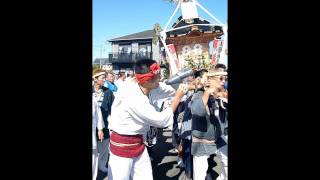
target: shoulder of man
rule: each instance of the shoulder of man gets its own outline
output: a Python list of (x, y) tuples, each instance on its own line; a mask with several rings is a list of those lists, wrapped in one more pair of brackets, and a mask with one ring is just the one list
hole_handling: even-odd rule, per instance
[(108, 87), (104, 86), (103, 85), (101, 89), (103, 90), (103, 92), (111, 91), (110, 90)]
[(108, 88), (103, 86), (102, 88), (105, 96), (113, 96), (113, 94), (112, 90)]
[(196, 99), (202, 98), (202, 97), (204, 93), (204, 91), (200, 90), (197, 91), (192, 95), (191, 100), (192, 101)]

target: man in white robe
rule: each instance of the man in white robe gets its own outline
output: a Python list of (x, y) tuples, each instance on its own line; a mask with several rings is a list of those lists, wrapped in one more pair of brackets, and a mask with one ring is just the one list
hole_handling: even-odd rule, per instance
[(96, 132), (96, 128), (98, 128), (98, 136), (100, 140), (102, 140), (104, 135), (103, 132), (103, 128), (105, 127), (100, 107), (97, 102), (97, 98), (95, 94), (93, 92), (92, 103), (92, 144), (92, 172), (93, 180), (95, 180), (97, 175), (98, 165), (98, 156), (97, 145)]
[(157, 111), (155, 107), (150, 104), (149, 95), (150, 91), (157, 88), (159, 86), (160, 74), (160, 67), (155, 61), (147, 59), (137, 62), (135, 69), (136, 74), (133, 80), (125, 82), (125, 88), (119, 89), (118, 93), (112, 105), (111, 114), (109, 121), (109, 128), (111, 132), (110, 141), (110, 155), (108, 173), (108, 179), (111, 180), (151, 180), (153, 179), (151, 163), (147, 150), (144, 146), (143, 141), (143, 135), (146, 134), (151, 126), (163, 128), (166, 127), (171, 127), (173, 123), (173, 113), (176, 109), (180, 100), (188, 90), (187, 85), (181, 85), (177, 91), (173, 99), (170, 107), (161, 112)]

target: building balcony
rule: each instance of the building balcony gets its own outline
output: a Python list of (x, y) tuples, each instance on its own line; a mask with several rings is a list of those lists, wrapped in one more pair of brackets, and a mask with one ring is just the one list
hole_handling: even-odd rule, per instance
[(130, 52), (132, 53), (109, 53), (109, 61), (110, 59), (112, 63), (134, 63), (141, 59), (146, 59), (144, 58), (152, 59), (152, 52), (140, 53)]

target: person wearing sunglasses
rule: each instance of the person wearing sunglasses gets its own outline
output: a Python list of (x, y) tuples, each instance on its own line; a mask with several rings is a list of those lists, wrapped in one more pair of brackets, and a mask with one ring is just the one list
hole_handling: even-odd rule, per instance
[[(223, 125), (227, 118), (221, 110), (220, 105), (219, 95), (223, 90), (224, 80), (227, 73), (215, 70), (213, 70), (202, 74), (200, 81), (200, 87), (197, 91), (193, 96), (191, 102), (192, 126), (192, 133), (191, 153), (193, 156), (193, 180), (201, 180), (206, 179), (206, 176), (212, 176), (212, 168), (213, 167), (209, 166), (208, 160), (212, 159), (215, 154), (220, 155), (219, 149), (227, 144), (221, 137), (224, 133), (224, 125)], [(225, 161), (228, 152), (224, 152), (224, 160), (220, 159), (223, 165), (223, 173), (227, 166), (227, 161)]]

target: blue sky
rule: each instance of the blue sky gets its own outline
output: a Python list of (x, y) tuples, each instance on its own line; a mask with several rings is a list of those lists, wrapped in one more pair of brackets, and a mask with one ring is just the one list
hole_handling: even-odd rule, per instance
[[(93, 0), (93, 38), (92, 51), (93, 59), (100, 57), (108, 57), (108, 53), (111, 52), (111, 44), (106, 41), (110, 39), (147, 30), (152, 29), (155, 23), (159, 23), (163, 29), (175, 9), (176, 5), (164, 0)], [(227, 0), (198, 0), (199, 3), (224, 24), (227, 20)], [(212, 22), (212, 18), (206, 14), (203, 10), (198, 7), (198, 15), (211, 22)], [(181, 15), (181, 11), (179, 10), (174, 17), (171, 24)]]

